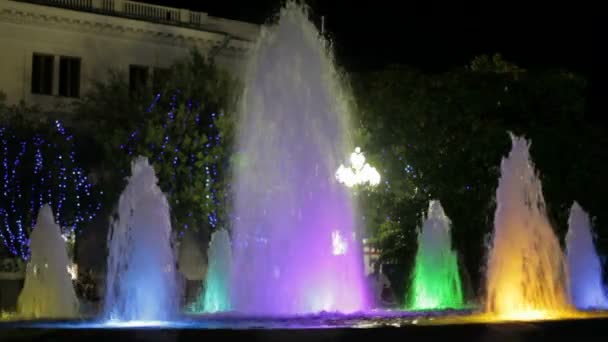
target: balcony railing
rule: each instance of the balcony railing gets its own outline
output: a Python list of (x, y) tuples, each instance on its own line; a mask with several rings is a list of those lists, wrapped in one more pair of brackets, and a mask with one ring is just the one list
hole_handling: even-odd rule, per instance
[(199, 25), (203, 24), (207, 13), (194, 12), (187, 10), (149, 4), (126, 0), (33, 0), (24, 2), (29, 2), (60, 7), (82, 10), (88, 10), (98, 12), (103, 12), (150, 20), (155, 22), (182, 23), (196, 24)]
[(166, 7), (162, 6), (158, 6), (129, 1), (124, 1), (122, 5), (122, 10), (126, 15), (130, 16), (146, 18), (152, 19), (156, 21), (179, 22), (185, 21), (185, 19), (189, 19), (189, 16), (185, 16), (182, 20), (180, 10)]
[[(228, 33), (235, 36), (240, 36), (234, 32), (245, 32), (245, 36), (249, 36), (257, 31), (257, 25), (208, 16), (206, 13), (149, 4), (134, 1), (124, 0), (13, 0), (16, 1), (25, 2), (91, 12), (124, 17), (148, 21), (159, 23), (186, 27), (221, 33)], [(246, 39), (250, 37), (239, 37)]]
[(85, 8), (94, 6), (93, 5), (93, 0), (57, 0), (55, 1), (58, 5), (65, 6), (76, 7), (80, 7)]

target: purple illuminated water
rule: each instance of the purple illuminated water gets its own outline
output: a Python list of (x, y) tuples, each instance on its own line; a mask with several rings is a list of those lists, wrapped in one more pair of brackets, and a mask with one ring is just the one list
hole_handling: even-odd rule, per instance
[(349, 111), (345, 95), (331, 56), (313, 24), (307, 18), (306, 10), (290, 2), (281, 10), (277, 25), (263, 30), (255, 48), (245, 81), (245, 88), (241, 101), (239, 125), (237, 133), (237, 165), (234, 176), (234, 236), (233, 309), (241, 313), (271, 315), (290, 315), (324, 311), (355, 312), (366, 308), (367, 298), (363, 279), (363, 265), (359, 238), (356, 234), (355, 210), (348, 189), (336, 181), (334, 174), (354, 146), (348, 139)]

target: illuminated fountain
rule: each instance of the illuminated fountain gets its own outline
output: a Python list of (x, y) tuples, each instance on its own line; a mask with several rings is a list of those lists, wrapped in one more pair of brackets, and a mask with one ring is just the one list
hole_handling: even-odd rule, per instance
[(222, 229), (213, 233), (209, 246), (208, 253), (208, 266), (204, 289), (199, 299), (193, 306), (193, 311), (211, 313), (228, 311), (231, 309), (230, 288), (230, 279), (232, 272), (232, 256), (230, 240), (230, 236), (226, 230)]
[(352, 145), (347, 134), (349, 127), (349, 108), (330, 54), (314, 25), (308, 20), (306, 11), (290, 1), (281, 11), (277, 25), (263, 30), (255, 48), (245, 81), (245, 88), (241, 103), (237, 142), (239, 165), (235, 170), (233, 188), (235, 192), (233, 241), (234, 269), (232, 304), (234, 311), (267, 315), (285, 315), (329, 311), (352, 312), (364, 309), (367, 304), (360, 242), (357, 236), (354, 206), (347, 188), (337, 182), (334, 172)]
[(55, 221), (50, 205), (43, 205), (39, 211), (36, 223), (30, 237), (31, 256), (27, 265), (24, 286), (18, 298), (17, 309), (19, 317), (30, 319), (59, 319), (74, 318), (79, 315), (79, 302), (76, 296), (70, 275), (68, 271), (69, 260), (65, 242), (59, 226)]
[(559, 317), (568, 314), (572, 309), (568, 299), (566, 277), (566, 267), (562, 250), (547, 217), (540, 181), (530, 159), (528, 142), (522, 138), (511, 136), (512, 148), (507, 158), (503, 158), (501, 165), (501, 175), (496, 193), (496, 209), (494, 221), (494, 233), (489, 253), (486, 284), (486, 311), (499, 319), (542, 319)]
[(602, 279), (602, 268), (593, 240), (590, 220), (588, 214), (575, 202), (571, 208), (568, 224), (569, 228), (566, 238), (566, 245), (569, 276), (569, 285), (570, 297), (574, 305), (579, 309), (603, 309), (608, 308), (608, 301)]
[(451, 248), (450, 221), (446, 215), (439, 201), (430, 201), (426, 219), (418, 236), (418, 246), (410, 291), (408, 308), (414, 310), (443, 309), (449, 308), (454, 309), (463, 307), (464, 303), (462, 286), (458, 266), (457, 253)]
[(105, 319), (117, 321), (159, 321), (172, 319), (178, 313), (179, 295), (177, 284), (175, 255), (171, 244), (171, 228), (168, 201), (157, 185), (157, 179), (153, 168), (145, 157), (139, 157), (132, 162), (132, 174), (124, 191), (120, 197), (118, 207), (118, 218), (114, 221), (108, 234), (109, 255), (107, 269), (105, 305)]

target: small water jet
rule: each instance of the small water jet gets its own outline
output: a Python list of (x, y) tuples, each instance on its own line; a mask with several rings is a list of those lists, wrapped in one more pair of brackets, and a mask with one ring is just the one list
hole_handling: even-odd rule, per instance
[(107, 269), (105, 307), (105, 318), (110, 320), (127, 321), (159, 321), (172, 319), (178, 313), (179, 293), (177, 283), (175, 256), (171, 242), (171, 228), (168, 201), (157, 184), (157, 179), (153, 168), (145, 157), (138, 157), (132, 163), (132, 174), (119, 200), (117, 216), (108, 233), (108, 241), (109, 253)]
[(68, 271), (69, 260), (65, 242), (59, 226), (55, 221), (51, 207), (43, 204), (39, 211), (36, 223), (30, 237), (31, 256), (27, 265), (24, 286), (19, 296), (17, 304), (17, 312), (20, 317), (30, 319), (63, 319), (74, 318), (79, 315), (79, 302), (76, 296), (71, 277)]
[(211, 313), (228, 311), (231, 309), (230, 288), (230, 281), (232, 273), (232, 257), (230, 237), (226, 230), (221, 229), (213, 233), (209, 246), (208, 253), (208, 266), (204, 289), (197, 303), (194, 304), (193, 311)]
[(496, 209), (494, 221), (494, 233), (489, 252), (486, 279), (486, 311), (500, 319), (538, 319), (558, 317), (568, 314), (572, 309), (568, 299), (566, 277), (566, 267), (562, 250), (547, 216), (540, 180), (530, 159), (529, 152), (530, 145), (525, 139), (511, 135), (512, 147), (509, 155), (501, 161), (501, 175), (496, 193)]
[(242, 98), (237, 130), (237, 149), (239, 164), (234, 173), (234, 221), (233, 230), (234, 276), (232, 281), (233, 307), (238, 312), (272, 315), (301, 314), (323, 311), (353, 312), (366, 308), (366, 299), (361, 242), (357, 239), (354, 206), (348, 189), (336, 180), (335, 171), (354, 145), (349, 140), (349, 110), (340, 79), (326, 44), (302, 7), (291, 1), (281, 10), (277, 25), (263, 30), (255, 48), (250, 66), (244, 80), (245, 88)]
[(456, 253), (452, 248), (450, 230), (451, 222), (445, 214), (439, 201), (434, 200), (429, 203), (428, 213), (418, 237), (418, 246), (409, 297), (408, 309), (413, 310), (444, 309), (450, 308), (455, 309), (463, 307), (464, 303), (462, 286), (458, 266), (458, 258)]
[(603, 309), (608, 308), (608, 301), (602, 279), (602, 267), (594, 245), (589, 216), (576, 201), (571, 208), (568, 224), (569, 228), (566, 238), (566, 246), (569, 277), (569, 285), (570, 297), (574, 305), (579, 309)]

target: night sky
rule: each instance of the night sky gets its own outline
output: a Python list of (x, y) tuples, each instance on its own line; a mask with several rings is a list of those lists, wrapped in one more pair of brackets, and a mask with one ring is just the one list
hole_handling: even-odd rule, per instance
[[(598, 18), (569, 4), (558, 5), (556, 1), (549, 5), (533, 7), (520, 5), (516, 2), (494, 2), (490, 5), (462, 5), (420, 6), (401, 1), (307, 0), (311, 7), (313, 20), (320, 23), (320, 17), (324, 15), (326, 31), (333, 41), (338, 62), (351, 70), (363, 70), (378, 69), (391, 64), (406, 64), (430, 71), (442, 71), (468, 64), (474, 56), (484, 53), (491, 54), (499, 52), (508, 60), (526, 68), (562, 67), (586, 75), (590, 82), (590, 93), (594, 111), (604, 113), (608, 108), (602, 99), (606, 89), (606, 54), (602, 50), (599, 43), (604, 41), (605, 24), (600, 27)], [(175, 1), (150, 0), (146, 2), (207, 12), (211, 15), (264, 24), (280, 9), (281, 0), (225, 0), (211, 1), (179, 0)]]

